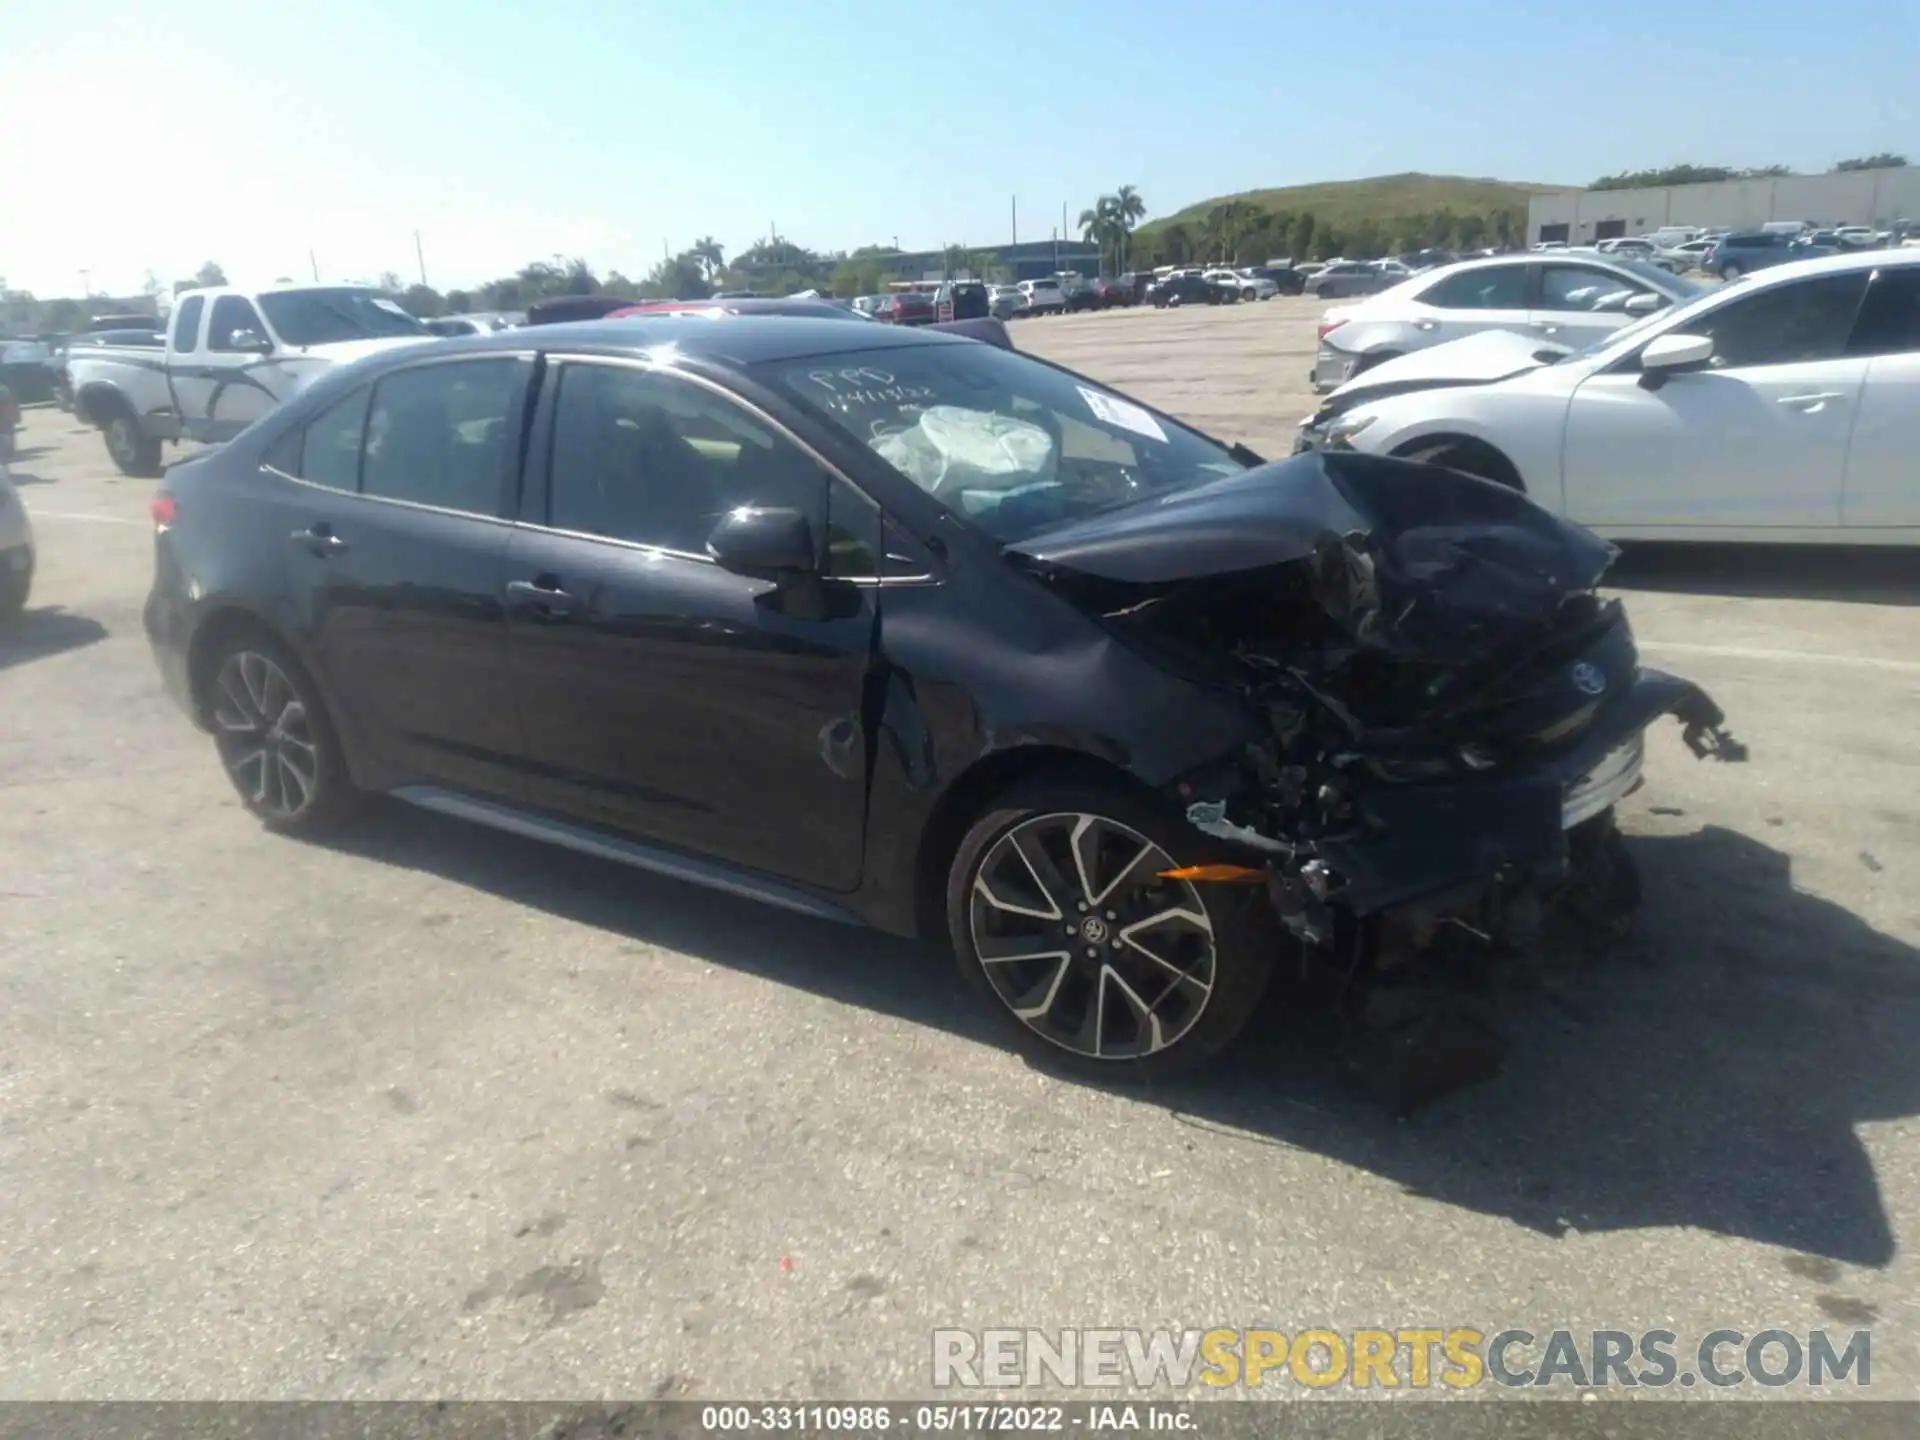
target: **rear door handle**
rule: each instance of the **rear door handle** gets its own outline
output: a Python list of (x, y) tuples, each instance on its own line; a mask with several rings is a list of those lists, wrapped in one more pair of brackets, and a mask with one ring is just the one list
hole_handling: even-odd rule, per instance
[(1562, 327), (1561, 325), (1554, 323), (1540, 323), (1536, 327), (1542, 334), (1551, 336), (1559, 333)]
[(345, 552), (349, 548), (346, 542), (333, 533), (328, 523), (321, 521), (314, 523), (306, 529), (293, 532), (290, 537), (290, 542), (323, 559)]
[(1812, 413), (1824, 408), (1827, 402), (1844, 398), (1840, 392), (1823, 392), (1791, 396), (1779, 397), (1778, 404), (1807, 413)]
[(511, 581), (505, 586), (509, 606), (544, 619), (561, 619), (571, 616), (579, 609), (580, 603), (577, 597), (563, 589), (558, 578), (550, 575), (541, 575), (530, 581)]

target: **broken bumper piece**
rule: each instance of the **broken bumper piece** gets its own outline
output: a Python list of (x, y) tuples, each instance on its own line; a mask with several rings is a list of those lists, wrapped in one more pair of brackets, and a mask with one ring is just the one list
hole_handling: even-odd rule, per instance
[(1598, 816), (1636, 787), (1644, 761), (1644, 731), (1660, 717), (1671, 713), (1685, 726), (1685, 740), (1697, 756), (1744, 760), (1747, 751), (1724, 730), (1724, 714), (1698, 686), (1663, 672), (1643, 669), (1572, 747), (1516, 774), (1374, 788), (1358, 801), (1368, 824), (1358, 833), (1293, 845), (1228, 818), (1227, 803), (1207, 800), (1187, 806), (1187, 820), (1205, 833), (1264, 855), (1278, 877), (1315, 869), (1308, 887), (1315, 897), (1361, 916), (1501, 875), (1552, 882), (1565, 873), (1568, 831)]

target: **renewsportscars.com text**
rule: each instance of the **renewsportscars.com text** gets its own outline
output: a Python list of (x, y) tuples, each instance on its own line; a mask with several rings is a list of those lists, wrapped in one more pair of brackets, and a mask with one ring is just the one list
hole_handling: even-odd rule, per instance
[(1287, 1384), (1316, 1389), (1472, 1388), (1489, 1383), (1511, 1387), (1569, 1386), (1583, 1388), (1870, 1386), (1871, 1332), (1716, 1329), (1689, 1343), (1671, 1331), (1475, 1329), (1458, 1327), (1298, 1331), (1220, 1329), (1175, 1331), (991, 1329), (979, 1331), (939, 1330), (933, 1334), (933, 1382), (936, 1388), (1011, 1390), (1026, 1387), (1186, 1389), (1192, 1386), (1255, 1388)]

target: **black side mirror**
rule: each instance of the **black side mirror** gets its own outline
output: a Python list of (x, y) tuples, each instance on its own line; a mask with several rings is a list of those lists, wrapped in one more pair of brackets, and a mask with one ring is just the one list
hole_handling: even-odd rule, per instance
[(707, 549), (719, 566), (736, 573), (784, 578), (817, 573), (819, 561), (809, 520), (801, 511), (790, 508), (739, 507), (729, 512), (710, 533)]

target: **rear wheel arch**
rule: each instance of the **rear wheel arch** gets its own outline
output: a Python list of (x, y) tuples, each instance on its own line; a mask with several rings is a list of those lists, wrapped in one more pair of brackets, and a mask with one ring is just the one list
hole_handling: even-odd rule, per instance
[(259, 637), (298, 655), (279, 630), (253, 611), (237, 606), (229, 606), (214, 611), (201, 619), (189, 642), (187, 661), (189, 688), (197, 720), (206, 725), (211, 712), (212, 689), (221, 655), (242, 637)]
[(243, 638), (252, 637), (279, 650), (300, 669), (326, 713), (326, 719), (340, 747), (341, 757), (354, 784), (366, 790), (380, 790), (395, 782), (375, 765), (365, 748), (355, 742), (354, 718), (346, 713), (329, 680), (307, 651), (286, 629), (267, 616), (244, 605), (230, 602), (212, 610), (196, 623), (188, 643), (186, 671), (195, 720), (205, 728), (211, 724), (212, 688), (221, 656)]
[(117, 387), (105, 382), (95, 382), (82, 387), (74, 396), (74, 411), (84, 423), (100, 428), (111, 416), (124, 412), (133, 415), (135, 407)]
[(1441, 433), (1402, 442), (1389, 453), (1395, 458), (1415, 460), (1464, 471), (1512, 488), (1524, 494), (1527, 488), (1520, 473), (1509, 457), (1497, 447), (1477, 437), (1452, 433)]
[(947, 934), (946, 893), (950, 864), (971, 827), (1009, 789), (1041, 779), (1121, 784), (1149, 797), (1154, 792), (1116, 764), (1088, 752), (1047, 745), (1023, 745), (987, 754), (957, 776), (941, 795), (922, 829), (915, 865), (915, 916), (917, 933), (928, 940)]

